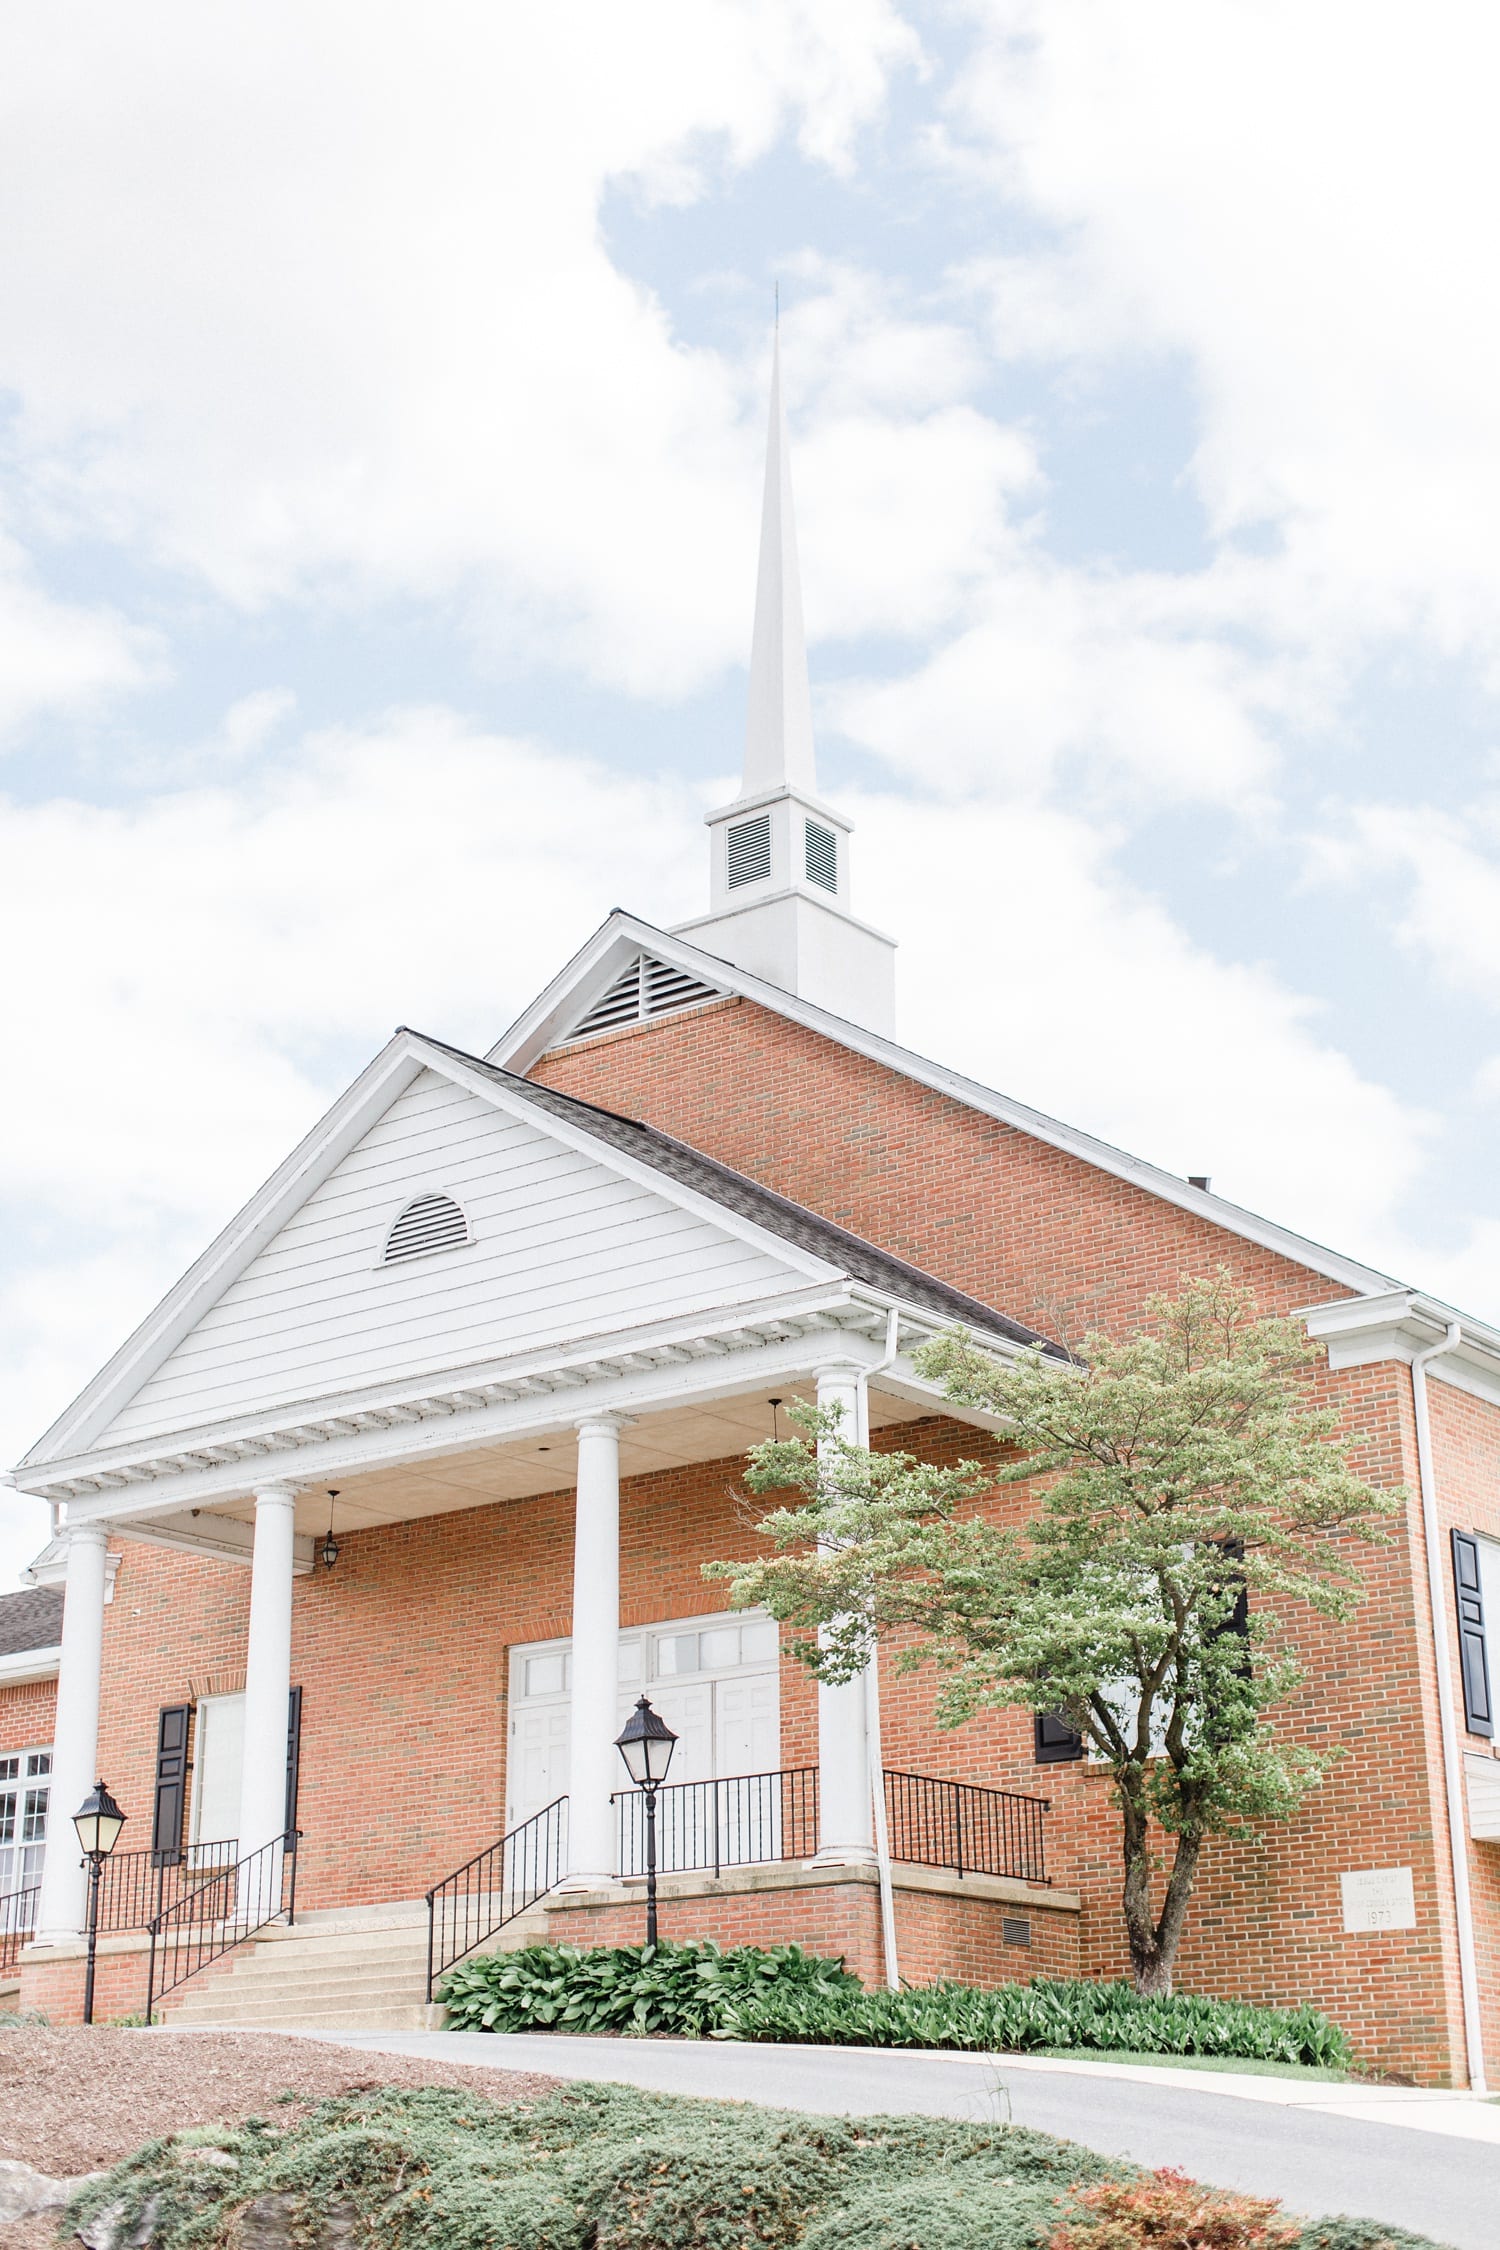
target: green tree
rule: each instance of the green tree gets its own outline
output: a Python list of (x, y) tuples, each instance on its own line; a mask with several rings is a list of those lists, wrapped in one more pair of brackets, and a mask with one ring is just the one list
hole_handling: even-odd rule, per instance
[[(1400, 1510), (1403, 1494), (1375, 1489), (1353, 1472), (1333, 1411), (1316, 1404), (1311, 1388), (1320, 1354), (1294, 1321), (1258, 1318), (1251, 1296), (1223, 1275), (1148, 1301), (1146, 1327), (1122, 1340), (1093, 1333), (1070, 1363), (1033, 1353), (1002, 1361), (957, 1332), (928, 1345), (918, 1364), (958, 1404), (1002, 1419), (1009, 1439), (999, 1460), (945, 1468), (848, 1443), (833, 1416), (799, 1410), (799, 1435), (751, 1454), (748, 1482), (756, 1494), (797, 1493), (759, 1525), (777, 1552), (758, 1560), (709, 1564), (741, 1605), (761, 1604), (791, 1629), (794, 1650), (824, 1680), (854, 1677), (885, 1633), (899, 1636), (899, 1664), (940, 1667), (939, 1723), (956, 1727), (982, 1708), (1019, 1705), (1064, 1716), (1111, 1775), (1121, 1823), (1124, 1917), (1137, 1990), (1167, 1993), (1205, 1838), (1291, 1816), (1329, 1762), (1271, 1720), (1303, 1676), (1292, 1643), (1297, 1626), (1338, 1624), (1363, 1596), (1352, 1544), (1387, 1540), (1380, 1521)], [(1032, 1482), (1035, 1510), (1018, 1526), (995, 1521), (995, 1487)], [(1154, 1904), (1153, 1823), (1172, 1840), (1163, 1896)]]

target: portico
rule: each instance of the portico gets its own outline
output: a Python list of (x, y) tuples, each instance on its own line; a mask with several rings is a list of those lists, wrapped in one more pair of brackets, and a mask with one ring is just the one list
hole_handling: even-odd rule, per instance
[[(592, 1895), (617, 1880), (616, 1819), (622, 1485), (708, 1462), (738, 1464), (771, 1431), (768, 1399), (802, 1396), (839, 1408), (852, 1438), (948, 1409), (911, 1365), (919, 1343), (965, 1315), (1004, 1351), (1027, 1342), (980, 1307), (767, 1196), (774, 1233), (724, 1204), (739, 1243), (754, 1249), (772, 1286), (669, 1316), (486, 1356), (441, 1372), (311, 1396), (289, 1369), (287, 1406), (112, 1443), (110, 1434), (35, 1471), (31, 1486), (66, 1503), (67, 1592), (57, 1750), (60, 1803), (96, 1762), (106, 1542), (138, 1543), (241, 1565), (250, 1579), (243, 1657), (244, 1750), (234, 1848), (241, 1859), (280, 1838), (287, 1823), (287, 1713), (294, 1681), (292, 1630), (294, 1580), (315, 1572), (333, 1490), (336, 1528), (347, 1558), (365, 1531), (420, 1525), (483, 1510), (487, 1522), (508, 1503), (572, 1491), (572, 1554), (550, 1600), (567, 1623), (570, 1661), (567, 1884)], [(817, 1691), (818, 1863), (863, 1867), (874, 1857), (866, 1684)], [(64, 1942), (81, 1927), (82, 1892), (64, 1853), (52, 1854), (38, 1943)], [(169, 1850), (139, 1805), (132, 1844)], [(313, 1833), (317, 1805), (304, 1801), (298, 1824)], [(707, 1611), (715, 1599), (705, 1586), (690, 1606)], [(446, 1872), (437, 1848), (427, 1878)]]

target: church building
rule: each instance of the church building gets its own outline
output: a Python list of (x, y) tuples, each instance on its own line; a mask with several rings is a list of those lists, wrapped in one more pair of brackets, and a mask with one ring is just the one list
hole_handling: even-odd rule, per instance
[(1358, 1613), (1309, 1637), (1289, 1728), (1340, 1758), (1294, 1820), (1205, 1851), (1177, 1976), (1186, 1989), (1327, 2009), (1371, 2062), (1426, 2083), (1479, 2084), (1500, 2061), (1500, 1786), (1486, 1637), (1500, 1630), (1500, 1333), (1406, 1285), (970, 1080), (897, 1043), (894, 941), (856, 914), (850, 822), (818, 793), (784, 418), (774, 373), (743, 789), (709, 818), (708, 912), (671, 932), (617, 909), (485, 1055), (402, 1028), (12, 1473), (15, 1486), (52, 1504), (56, 1529), (24, 1593), (0, 1604), (0, 1979), (60, 2022), (81, 2016), (88, 1895), (70, 1818), (102, 1774), (127, 1823), (100, 1877), (95, 2018), (154, 2008), (183, 2023), (416, 2025), (443, 1968), (469, 1950), (541, 1936), (618, 1943), (642, 1937), (643, 1822), (614, 1738), (643, 1691), (679, 1738), (660, 1804), (662, 1934), (835, 1951), (869, 1982), (1125, 1974), (1118, 1829), (1109, 1779), (1064, 1727), (1015, 1709), (939, 1731), (932, 1676), (890, 1672), (819, 1688), (762, 1614), (734, 1612), (701, 1566), (756, 1549), (743, 1462), (799, 1398), (839, 1404), (849, 1432), (938, 1461), (993, 1456), (995, 1429), (955, 1410), (913, 1364), (922, 1344), (959, 1324), (996, 1355), (1059, 1350), (1058, 1320), (1127, 1332), (1152, 1294), (1227, 1268), (1269, 1313), (1296, 1314), (1327, 1357), (1318, 1381), (1360, 1438), (1361, 1473), (1409, 1495), (1395, 1542), (1373, 1553)]

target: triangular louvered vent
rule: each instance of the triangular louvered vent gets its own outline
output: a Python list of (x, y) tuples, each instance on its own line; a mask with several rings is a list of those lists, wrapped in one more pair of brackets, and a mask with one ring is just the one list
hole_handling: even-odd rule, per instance
[(680, 969), (644, 954), (638, 954), (566, 1037), (578, 1040), (720, 997), (719, 992)]
[(387, 1240), (383, 1262), (387, 1264), (403, 1261), (435, 1251), (466, 1244), (469, 1240), (468, 1225), (462, 1209), (450, 1196), (430, 1192), (415, 1199), (398, 1215)]

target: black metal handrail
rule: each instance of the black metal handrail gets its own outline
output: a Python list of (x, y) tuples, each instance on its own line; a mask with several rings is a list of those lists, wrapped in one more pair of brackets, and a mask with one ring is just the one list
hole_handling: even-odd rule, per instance
[(1050, 1801), (991, 1788), (887, 1769), (884, 1776), (891, 1858), (900, 1862), (955, 1869), (958, 1874), (982, 1873), (1046, 1885), (1045, 1818)]
[(186, 1894), (238, 1863), (238, 1840), (230, 1838), (190, 1845), (178, 1856), (147, 1850), (111, 1853), (100, 1869), (98, 1930), (103, 1934), (145, 1929)]
[(20, 1952), (35, 1930), (40, 1888), (39, 1884), (0, 1895), (0, 1973), (16, 1967)]
[[(815, 1766), (665, 1786), (656, 1791), (658, 1872), (711, 1870), (717, 1876), (723, 1867), (810, 1858), (818, 1848), (818, 1775)], [(617, 1866), (622, 1876), (640, 1875), (645, 1869), (645, 1805), (642, 1791), (628, 1790), (616, 1794)]]
[(436, 1979), (552, 1889), (566, 1871), (567, 1799), (564, 1795), (506, 1834), (426, 1892), (428, 1915), (427, 1999), (430, 2005)]
[(155, 2001), (270, 1924), (283, 1918), (289, 1927), (294, 1923), (297, 1855), (301, 1832), (289, 1831), (189, 1889), (146, 1924), (150, 1934), (146, 2015), (149, 2022)]

